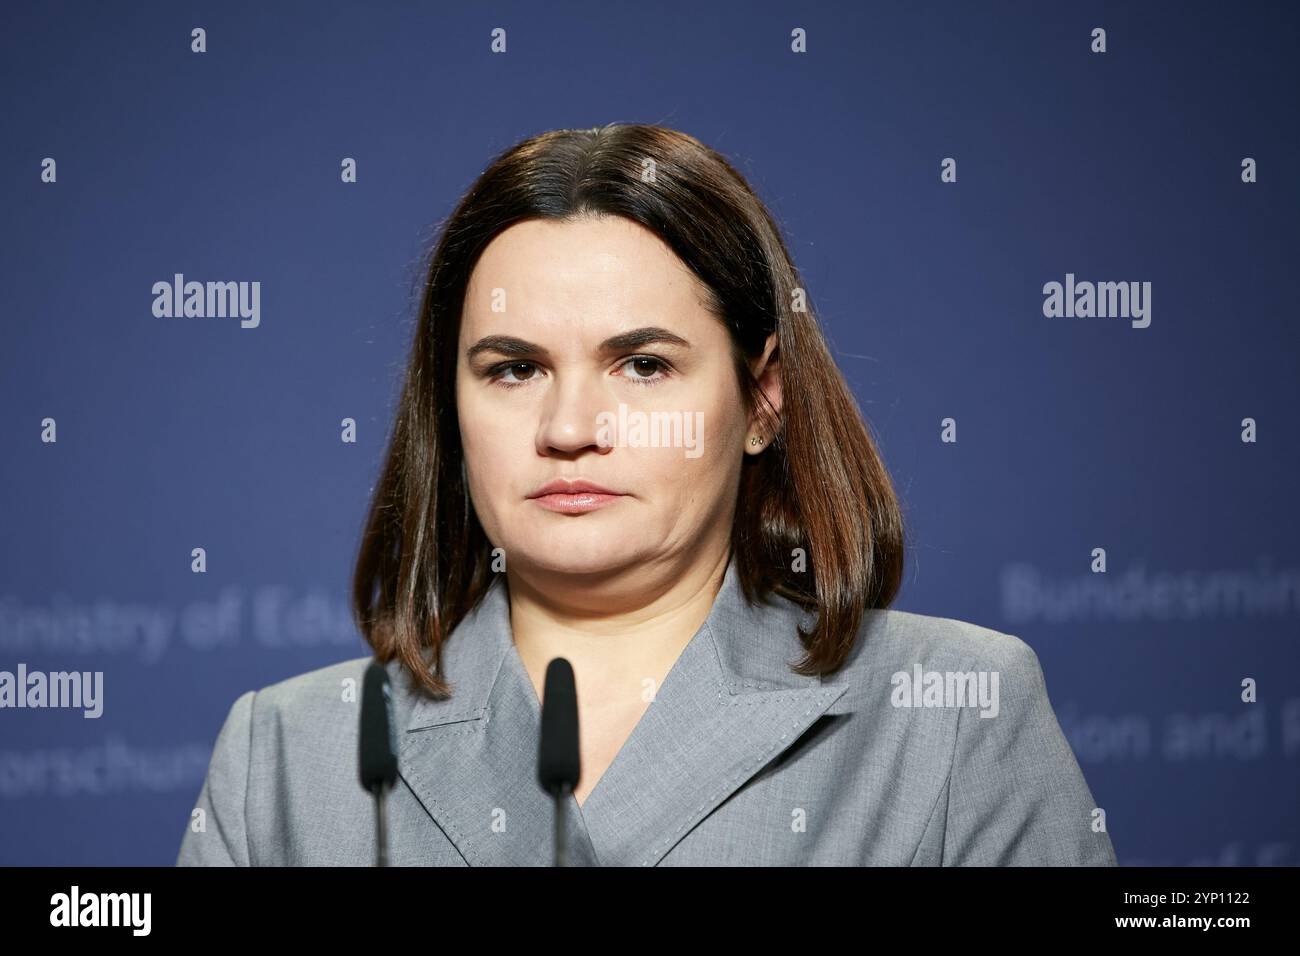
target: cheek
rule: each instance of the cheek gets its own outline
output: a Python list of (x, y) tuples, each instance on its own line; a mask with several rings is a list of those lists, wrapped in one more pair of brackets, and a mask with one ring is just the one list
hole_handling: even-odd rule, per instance
[(702, 413), (704, 438), (703, 453), (698, 461), (708, 461), (713, 468), (723, 467), (744, 452), (740, 442), (748, 424), (740, 398), (731, 388), (720, 385), (710, 395)]
[(521, 461), (520, 453), (521, 443), (527, 443), (527, 432), (505, 417), (485, 409), (471, 398), (458, 407), (460, 429), (467, 470), (472, 484), (490, 488), (505, 487), (511, 480), (510, 463)]
[(658, 491), (658, 497), (672, 508), (693, 509), (707, 508), (733, 492), (732, 484), (738, 474), (742, 453), (741, 438), (747, 422), (738, 404), (729, 394), (721, 394), (705, 403), (696, 403), (689, 413), (693, 416), (690, 433), (694, 448), (627, 448), (631, 473), (637, 475), (648, 489)]

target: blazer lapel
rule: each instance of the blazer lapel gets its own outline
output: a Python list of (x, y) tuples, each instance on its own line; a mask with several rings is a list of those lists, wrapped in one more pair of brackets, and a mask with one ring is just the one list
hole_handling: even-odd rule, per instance
[(779, 597), (766, 607), (747, 604), (733, 560), (728, 567), (708, 618), (672, 667), (647, 710), (580, 809), (597, 855), (603, 865), (656, 865), (694, 826), (788, 747), (844, 694), (847, 685), (832, 686), (789, 670), (802, 648), (794, 628), (809, 621), (797, 606)]
[[(794, 628), (808, 620), (796, 606), (780, 597), (764, 608), (747, 603), (732, 561), (707, 618), (676, 661), (649, 706), (580, 809), (571, 794), (564, 803), (571, 865), (654, 865), (701, 820), (788, 747), (823, 714), (830, 713), (847, 688), (795, 674), (788, 668), (802, 650)], [(535, 691), (512, 641), (507, 590), (499, 578), (443, 646), (444, 668), (454, 695), (442, 700), (415, 691), (393, 662), (398, 724), (405, 727), (399, 755), (399, 772), (432, 818), (470, 865), (551, 865), (554, 845), (553, 799), (542, 791), (536, 777), (540, 708)]]
[[(498, 578), (475, 610), (460, 623), (443, 647), (444, 669), (454, 694), (442, 700), (414, 690), (405, 676), (396, 720), (406, 728), (399, 746), (399, 772), (423, 806), (470, 866), (551, 866), (554, 858), (554, 800), (541, 789), (537, 775), (541, 707), (512, 642), (507, 592)], [(569, 866), (586, 866), (598, 863), (573, 795), (564, 802)], [(519, 661), (522, 682), (508, 664)]]

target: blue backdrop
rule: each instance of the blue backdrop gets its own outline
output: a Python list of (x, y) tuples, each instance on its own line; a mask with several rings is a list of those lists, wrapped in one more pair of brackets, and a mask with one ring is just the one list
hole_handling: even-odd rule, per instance
[[(772, 208), (904, 499), (912, 541), (899, 608), (972, 621), (1020, 636), (1039, 653), (1054, 706), (1126, 864), (1300, 864), (1299, 523), (1297, 519), (1297, 176), (1298, 17), (1292, 4), (1098, 3), (130, 3), (5, 3), (2, 12), (3, 335), (0, 339), (0, 669), (102, 671), (102, 716), (71, 709), (0, 709), (0, 863), (171, 864), (223, 718), (239, 693), (366, 651), (347, 612), (350, 566), (384, 446), (412, 329), (417, 268), (433, 229), (491, 157), (521, 138), (548, 129), (635, 120), (681, 128), (728, 155)], [(153, 284), (186, 280), (260, 283), (259, 321), (155, 317)], [(1046, 283), (1138, 282), (1146, 317), (1045, 316)], [(340, 441), (340, 421), (357, 420), (357, 443)], [(207, 550), (207, 573), (191, 572), (196, 547)], [(506, 30), (506, 53), (491, 51), (493, 29)], [(340, 177), (345, 158), (357, 160), (357, 182)], [(206, 31), (206, 52), (191, 51), (195, 27)]]

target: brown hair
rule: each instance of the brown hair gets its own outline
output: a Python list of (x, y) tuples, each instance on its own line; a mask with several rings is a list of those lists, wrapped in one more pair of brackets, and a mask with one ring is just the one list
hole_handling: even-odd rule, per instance
[[(901, 512), (890, 478), (804, 295), (798, 274), (773, 219), (743, 178), (722, 156), (687, 134), (653, 125), (613, 124), (594, 129), (548, 131), (509, 148), (483, 172), (445, 222), (424, 276), (415, 337), (380, 482), (374, 491), (353, 576), (353, 613), (365, 639), (383, 663), (397, 657), (425, 689), (440, 696), (451, 692), (441, 672), (441, 645), (493, 583), (491, 545), (473, 511), (465, 478), (455, 397), (458, 338), (464, 295), (472, 269), (488, 242), (511, 225), (532, 218), (563, 221), (586, 216), (623, 216), (655, 232), (709, 289), (711, 311), (728, 329), (747, 415), (762, 405), (770, 448), (744, 460), (731, 546), (740, 582), (750, 602), (777, 592), (817, 615), (796, 672), (825, 675), (839, 669), (852, 648), (864, 611), (890, 605), (901, 583), (904, 545)], [(783, 400), (778, 420), (748, 367), (775, 331)], [(803, 549), (807, 569), (791, 570), (794, 549)]]

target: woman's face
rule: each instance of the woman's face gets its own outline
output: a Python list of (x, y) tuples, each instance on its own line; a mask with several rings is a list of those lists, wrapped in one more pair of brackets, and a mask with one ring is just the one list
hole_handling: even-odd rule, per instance
[[(729, 333), (702, 305), (703, 285), (654, 233), (620, 216), (565, 223), (533, 219), (510, 226), (488, 245), (472, 272), (464, 303), (457, 360), (456, 397), (472, 505), (493, 546), (504, 549), (508, 569), (539, 574), (619, 574), (631, 569), (672, 575), (695, 561), (715, 560), (729, 540), (741, 466), (750, 430), (732, 363)], [(564, 479), (589, 482), (617, 494), (611, 497), (577, 494), (536, 497), (545, 484)]]

